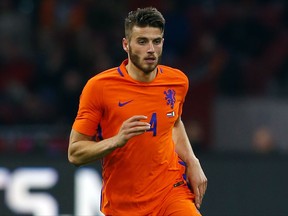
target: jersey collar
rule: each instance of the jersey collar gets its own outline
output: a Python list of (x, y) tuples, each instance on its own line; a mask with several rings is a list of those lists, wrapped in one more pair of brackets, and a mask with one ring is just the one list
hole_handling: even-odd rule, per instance
[[(128, 63), (128, 59), (125, 59), (117, 69), (118, 72), (120, 76), (124, 77), (124, 74), (128, 74), (127, 69), (126, 71), (126, 66)], [(157, 74), (158, 72), (163, 73), (163, 70), (162, 69), (158, 64), (157, 69)]]

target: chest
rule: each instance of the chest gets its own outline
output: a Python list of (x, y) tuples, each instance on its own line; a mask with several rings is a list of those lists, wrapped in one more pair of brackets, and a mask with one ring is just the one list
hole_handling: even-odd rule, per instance
[(110, 86), (106, 88), (103, 95), (104, 105), (104, 110), (102, 118), (103, 120), (103, 124), (107, 123), (108, 124), (113, 125), (113, 128), (119, 128), (124, 121), (134, 115), (143, 115), (147, 116), (147, 122), (151, 124), (151, 131), (154, 135), (158, 135), (172, 128), (176, 120), (177, 120), (183, 99), (183, 88), (179, 85), (167, 85), (138, 86), (133, 84), (126, 86)]

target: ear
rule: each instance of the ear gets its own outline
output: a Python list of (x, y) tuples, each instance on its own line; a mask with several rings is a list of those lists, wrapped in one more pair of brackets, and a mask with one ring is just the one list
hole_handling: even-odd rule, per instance
[(123, 38), (122, 41), (122, 46), (125, 51), (128, 52), (128, 40), (125, 38)]

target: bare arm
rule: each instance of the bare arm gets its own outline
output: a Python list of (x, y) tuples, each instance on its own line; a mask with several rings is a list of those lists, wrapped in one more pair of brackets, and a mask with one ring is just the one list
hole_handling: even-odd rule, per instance
[(207, 188), (207, 179), (202, 169), (199, 161), (195, 155), (192, 148), (188, 137), (186, 133), (184, 125), (180, 117), (178, 119), (175, 124), (173, 130), (173, 139), (175, 143), (176, 147), (176, 151), (179, 156), (186, 164), (187, 165), (186, 172), (187, 179), (191, 186), (195, 195), (195, 203), (197, 207), (199, 209), (202, 202), (203, 197)]
[(92, 137), (80, 133), (72, 129), (71, 131), (68, 150), (68, 158), (69, 162), (78, 166), (90, 163), (96, 160), (104, 157), (110, 153), (114, 150), (123, 146), (127, 143), (129, 139), (133, 137), (141, 134), (150, 129), (150, 124), (145, 122), (141, 122), (140, 120), (144, 120), (148, 117), (140, 115), (138, 116), (134, 116), (124, 121), (117, 135), (107, 139), (97, 142), (92, 140)]
[(68, 158), (70, 162), (71, 163), (77, 165), (77, 166), (87, 164), (103, 157), (111, 152), (115, 149), (117, 148), (117, 143), (116, 143), (114, 138), (111, 138), (98, 142), (92, 140), (92, 137), (82, 134), (72, 129), (70, 135), (69, 145), (68, 152)]

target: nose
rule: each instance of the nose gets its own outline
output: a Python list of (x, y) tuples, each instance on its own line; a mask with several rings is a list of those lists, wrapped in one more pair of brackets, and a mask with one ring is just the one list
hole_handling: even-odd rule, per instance
[(154, 46), (152, 42), (149, 43), (148, 51), (146, 52), (153, 53), (155, 51)]

